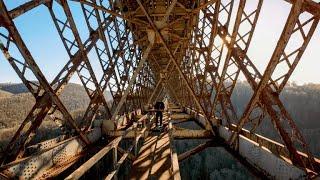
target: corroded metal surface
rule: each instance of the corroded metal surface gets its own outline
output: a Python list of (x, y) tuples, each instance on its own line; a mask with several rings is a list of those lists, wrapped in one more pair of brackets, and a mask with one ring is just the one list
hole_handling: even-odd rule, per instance
[[(37, 153), (50, 151), (66, 140), (67, 135), (35, 145), (31, 144), (33, 138), (44, 118), (48, 116), (60, 126), (64, 124), (72, 135), (77, 135), (77, 143), (81, 144), (81, 148), (89, 147), (92, 142), (86, 134), (91, 131), (93, 122), (103, 108), (106, 117), (112, 120), (119, 129), (134, 119), (128, 117), (137, 114), (134, 110), (143, 109), (156, 101), (167, 97), (180, 106), (192, 109), (199, 113), (199, 120), (205, 128), (204, 132), (219, 136), (215, 130), (223, 127), (231, 130), (226, 140), (230, 148), (246, 156), (242, 148), (243, 136), (255, 142), (264, 144), (273, 153), (284, 156), (299, 169), (317, 174), (320, 170), (319, 161), (314, 159), (301, 132), (279, 98), (282, 91), (297, 66), (316, 30), (320, 17), (320, 4), (312, 0), (278, 0), (278, 3), (286, 3), (291, 10), (274, 51), (264, 72), (259, 72), (254, 62), (247, 54), (263, 5), (263, 0), (145, 0), (32, 0), (11, 9), (6, 8), (5, 0), (0, 0), (0, 50), (36, 101), (5, 149), (1, 158), (1, 169), (11, 176), (24, 176), (8, 169), (11, 163), (22, 163)], [(53, 80), (49, 82), (24, 41), (23, 37), (15, 23), (15, 19), (25, 15), (28, 11), (32, 11), (43, 6), (49, 13), (58, 35), (68, 55), (68, 60)], [(76, 123), (70, 113), (58, 97), (73, 76), (78, 76), (90, 100), (89, 104), (80, 123)], [(239, 118), (230, 98), (241, 73), (246, 78), (254, 92), (243, 114)], [(269, 116), (284, 144), (273, 143), (253, 133), (261, 123), (265, 116)], [(77, 4), (84, 18), (83, 30), (87, 36), (84, 41), (80, 37), (80, 29), (76, 24), (75, 13), (71, 4)], [(93, 59), (89, 59), (89, 53), (95, 53), (103, 72), (101, 79), (97, 78), (91, 64)], [(81, 153), (70, 153), (74, 155), (68, 163), (63, 163), (51, 173), (58, 174), (82, 156)], [(110, 91), (113, 103), (108, 104), (104, 91)], [(248, 124), (253, 125), (250, 133), (242, 128)], [(286, 70), (276, 74), (285, 65)], [(301, 146), (303, 153), (296, 150)], [(184, 136), (193, 137), (189, 134)], [(129, 154), (125, 152), (125, 157)]]

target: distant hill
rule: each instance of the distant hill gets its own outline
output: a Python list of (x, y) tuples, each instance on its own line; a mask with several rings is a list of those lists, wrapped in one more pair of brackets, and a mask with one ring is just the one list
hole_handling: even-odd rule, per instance
[[(72, 111), (76, 109), (79, 109), (86, 108), (90, 101), (88, 96), (85, 90), (81, 85), (73, 83), (69, 83), (64, 89), (60, 96), (62, 101), (67, 108), (68, 109)], [(0, 83), (0, 98), (3, 97), (10, 97), (11, 95), (15, 95), (25, 93), (29, 93), (29, 91), (23, 83)], [(105, 91), (105, 97), (107, 101), (113, 100), (110, 92), (109, 91)]]
[[(27, 114), (35, 103), (35, 99), (29, 92), (27, 88), (21, 83), (17, 84), (9, 83), (0, 83), (0, 124), (0, 128), (5, 126), (6, 127), (13, 127), (19, 124), (27, 115)], [(60, 96), (62, 102), (72, 115), (74, 111), (77, 113), (84, 112), (88, 106), (90, 100), (84, 88), (80, 84), (69, 83), (62, 92)], [(106, 92), (105, 96), (108, 100), (112, 99), (110, 92)]]
[(12, 93), (6, 91), (0, 90), (0, 98), (6, 98), (12, 96)]
[[(295, 121), (300, 128), (309, 129), (320, 128), (320, 123), (319, 119), (320, 115), (320, 84), (307, 84), (299, 86), (294, 84), (290, 84), (285, 87), (282, 93), (280, 94), (280, 98), (288, 111)], [(240, 117), (243, 112), (249, 101), (251, 97), (253, 92), (250, 86), (247, 82), (238, 82), (236, 86), (232, 95), (232, 101)]]
[[(23, 83), (0, 83), (0, 98), (3, 93), (15, 94), (25, 93), (29, 93), (29, 91)], [(69, 94), (76, 91), (80, 92), (79, 96), (82, 95), (86, 95), (85, 89), (81, 86), (83, 85), (73, 83), (69, 83), (64, 89), (65, 93), (64, 95), (71, 95)], [(112, 99), (111, 93), (109, 91), (105, 91), (105, 97), (107, 101)]]
[[(0, 151), (10, 139), (21, 123), (27, 116), (31, 109), (35, 103), (35, 99), (28, 90), (22, 83), (17, 84), (11, 83), (0, 83)], [(76, 122), (80, 122), (83, 116), (85, 111), (89, 104), (90, 100), (83, 86), (79, 85), (80, 84), (69, 83), (64, 89), (61, 94), (60, 98), (62, 102), (76, 121)], [(56, 136), (61, 132), (57, 125), (47, 117), (46, 118), (38, 130), (39, 131), (34, 141), (39, 142), (42, 138), (42, 140), (52, 138)], [(110, 92), (106, 92), (105, 95), (107, 101), (112, 99)], [(56, 114), (58, 117), (62, 115)]]
[(0, 83), (0, 90), (1, 90), (12, 93), (13, 94), (25, 93), (29, 92), (25, 85), (21, 83)]
[(13, 127), (19, 125), (22, 120), (27, 116), (27, 114), (31, 109), (35, 101), (31, 94), (26, 93), (23, 93), (19, 94), (13, 95), (6, 97), (0, 98), (0, 123), (4, 124), (5, 127)]

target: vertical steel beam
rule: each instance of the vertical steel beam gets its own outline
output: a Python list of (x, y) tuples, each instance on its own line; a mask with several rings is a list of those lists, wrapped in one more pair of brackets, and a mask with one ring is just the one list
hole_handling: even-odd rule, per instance
[(130, 79), (128, 86), (125, 90), (125, 91), (122, 95), (120, 100), (111, 118), (112, 120), (116, 120), (115, 119), (123, 105), (132, 86), (135, 82), (138, 74), (141, 70), (148, 57), (149, 54), (152, 49), (153, 45), (153, 43), (150, 43), (147, 48), (146, 48), (140, 61), (139, 62), (138, 66), (135, 70), (131, 78)]

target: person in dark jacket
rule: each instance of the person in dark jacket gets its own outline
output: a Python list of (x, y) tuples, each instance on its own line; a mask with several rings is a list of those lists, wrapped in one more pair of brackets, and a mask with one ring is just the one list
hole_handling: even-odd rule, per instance
[[(156, 102), (154, 106), (154, 107), (156, 114), (156, 126), (162, 127), (162, 120), (163, 116), (162, 112), (164, 111), (165, 106), (163, 102)], [(160, 118), (160, 122), (159, 124), (159, 120)]]

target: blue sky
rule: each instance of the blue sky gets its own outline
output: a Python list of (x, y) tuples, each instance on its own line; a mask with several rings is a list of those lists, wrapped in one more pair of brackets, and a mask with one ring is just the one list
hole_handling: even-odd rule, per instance
[[(56, 29), (46, 6), (40, 6), (13, 20), (19, 32), (33, 56), (35, 60), (45, 76), (47, 77), (49, 81), (52, 81), (53, 79), (67, 62), (69, 58)], [(79, 30), (80, 36), (83, 42), (88, 38), (89, 34), (79, 4), (71, 2), (70, 6), (72, 10), (76, 24)], [(0, 82), (21, 82), (1, 52), (0, 59)], [(92, 65), (98, 78), (100, 79), (102, 72), (101, 68), (93, 49), (88, 55)], [(26, 0), (16, 0), (14, 1), (5, 1), (6, 5), (9, 10), (17, 6), (26, 2)], [(75, 74), (71, 80), (73, 82), (80, 83), (80, 81)], [(12, 53), (14, 58), (15, 53)]]
[[(14, 21), (22, 37), (42, 71), (49, 81), (53, 79), (63, 66), (69, 59), (51, 19), (51, 18), (46, 6), (41, 6), (17, 18)], [(284, 1), (280, 0), (265, 0), (263, 5), (254, 36), (249, 49), (249, 55), (261, 72), (262, 72), (269, 61), (278, 39), (281, 33), (290, 10), (290, 5)], [(320, 73), (319, 69), (320, 65), (320, 53), (319, 49), (320, 39), (320, 27), (319, 25), (300, 63), (291, 77), (289, 81), (294, 81), (300, 84), (312, 82), (315, 83), (320, 83)], [(19, 78), (1, 53), (0, 58), (0, 82), (21, 82)], [(88, 36), (88, 31), (79, 5), (73, 2), (69, 2), (83, 42)], [(99, 80), (102, 73), (101, 68), (95, 54), (92, 50), (88, 57)], [(4, 0), (9, 10), (27, 1), (25, 0)], [(71, 82), (80, 83), (74, 74)], [(242, 81), (245, 78), (241, 77)]]

